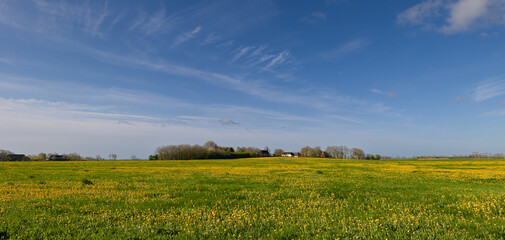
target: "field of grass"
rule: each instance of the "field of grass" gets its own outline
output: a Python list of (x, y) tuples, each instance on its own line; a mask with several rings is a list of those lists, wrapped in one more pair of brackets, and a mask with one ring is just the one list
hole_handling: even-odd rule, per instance
[(170, 238), (197, 239), (249, 238), (254, 239), (305, 239), (309, 238), (344, 239), (349, 238), (366, 239), (505, 239), (505, 160), (439, 160), (435, 161), (395, 160), (380, 161), (290, 158), (262, 158), (257, 159), (184, 161), (31, 162), (0, 162), (0, 238), (47, 239), (162, 239)]

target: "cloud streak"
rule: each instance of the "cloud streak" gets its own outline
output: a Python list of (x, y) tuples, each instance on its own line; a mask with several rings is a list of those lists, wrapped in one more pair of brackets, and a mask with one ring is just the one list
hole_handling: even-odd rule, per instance
[(438, 17), (440, 13), (440, 9), (443, 5), (443, 0), (429, 0), (420, 3), (404, 11), (397, 16), (397, 20), (399, 24), (406, 25), (410, 25), (414, 26), (418, 25), (422, 25), (427, 28), (432, 18)]
[(391, 98), (396, 98), (399, 96), (396, 93), (392, 92), (386, 92), (376, 89), (371, 89), (370, 91), (374, 93), (375, 93), (386, 96), (386, 97)]
[(25, 2), (26, 6), (31, 7), (37, 11), (28, 15), (19, 11), (20, 7), (16, 1), (4, 2), (0, 5), (0, 23), (20, 30), (41, 33), (52, 34), (56, 33), (61, 34), (66, 31), (75, 30), (84, 32), (94, 37), (104, 37), (102, 30), (106, 21), (111, 13), (108, 6), (108, 2), (98, 4), (86, 2), (79, 4), (72, 4), (65, 2), (57, 2), (42, 0), (36, 0), (32, 2)]
[[(214, 85), (251, 95), (262, 99), (279, 103), (283, 103), (294, 104), (302, 107), (329, 112), (344, 108), (349, 108), (349, 106), (359, 106), (364, 112), (375, 113), (384, 112), (391, 109), (379, 103), (372, 103), (368, 101), (354, 98), (349, 96), (343, 96), (332, 93), (325, 94), (322, 90), (316, 94), (304, 92), (299, 90), (287, 91), (283, 88), (260, 81), (256, 81), (233, 77), (229, 75), (197, 69), (164, 61), (153, 62), (149, 60), (138, 57), (123, 56), (94, 50), (100, 60), (108, 62), (110, 58), (114, 63), (128, 66), (131, 64), (153, 70), (175, 75), (189, 77), (210, 83)], [(270, 68), (280, 65), (284, 62), (287, 54), (287, 52), (278, 55), (270, 61)]]
[(246, 47), (241, 47), (235, 50), (236, 54), (234, 56), (232, 60), (232, 62), (234, 62), (236, 61), (247, 53), (251, 50), (255, 48), (254, 46), (248, 46)]
[[(273, 59), (262, 69), (266, 71), (269, 70), (285, 62), (288, 57), (289, 57), (290, 53), (290, 52), (286, 50), (276, 55), (278, 56), (274, 56), (270, 57)], [(265, 62), (268, 59), (264, 59)]]
[(321, 57), (326, 60), (330, 60), (335, 58), (339, 58), (349, 54), (360, 50), (361, 49), (366, 47), (372, 43), (368, 38), (359, 38), (344, 43), (337, 47), (324, 53), (320, 54)]
[(490, 99), (501, 96), (505, 94), (505, 79), (490, 79), (492, 80), (488, 80), (480, 82), (474, 90), (473, 99), (477, 103), (485, 101), (489, 99)]
[(148, 35), (165, 32), (172, 26), (170, 22), (168, 17), (166, 15), (166, 11), (164, 7), (148, 17), (144, 14), (139, 15), (135, 21), (130, 25), (130, 30), (136, 30)]
[(186, 32), (180, 35), (175, 39), (173, 45), (172, 43), (172, 47), (174, 47), (183, 43), (195, 37), (202, 29), (202, 27), (201, 26), (197, 26), (196, 28), (189, 32)]
[[(0, 98), (2, 103), (0, 107), (12, 106), (9, 111), (16, 109), (22, 109), (22, 105), (30, 105), (43, 112), (51, 112), (65, 114), (69, 116), (92, 118), (99, 118), (115, 120), (140, 121), (145, 121), (163, 124), (168, 120), (192, 121), (199, 124), (206, 124), (222, 120), (221, 116), (225, 115), (241, 119), (257, 119), (250, 123), (267, 122), (286, 122), (301, 123), (313, 122), (323, 123), (323, 120), (300, 115), (287, 114), (280, 111), (270, 111), (264, 108), (260, 109), (251, 107), (219, 104), (196, 104), (155, 94), (151, 92), (146, 92), (139, 90), (131, 90), (115, 88), (111, 89), (104, 89), (76, 84), (61, 83), (6, 75), (0, 75), (0, 94), (15, 92), (18, 95), (25, 95), (36, 96), (44, 86), (48, 90), (38, 97), (42, 98), (48, 95), (57, 95), (70, 100), (64, 93), (69, 93), (75, 103), (69, 103), (65, 101), (50, 101), (33, 98), (21, 99), (12, 99)], [(127, 110), (131, 112), (133, 107), (144, 109), (155, 106), (161, 112), (167, 111), (177, 115), (175, 116), (159, 115), (145, 115), (126, 113), (121, 113)], [(196, 116), (181, 115), (177, 116), (181, 109), (186, 110), (201, 114)], [(356, 124), (357, 120), (348, 117), (341, 120)], [(87, 104), (81, 104), (77, 102), (91, 102), (99, 102), (99, 105)]]

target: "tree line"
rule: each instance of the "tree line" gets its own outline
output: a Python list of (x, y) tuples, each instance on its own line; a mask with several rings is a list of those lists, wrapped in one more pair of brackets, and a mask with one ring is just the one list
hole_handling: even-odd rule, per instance
[(228, 147), (218, 146), (214, 141), (207, 141), (203, 146), (197, 145), (182, 144), (180, 145), (170, 145), (158, 147), (155, 154), (149, 156), (149, 160), (179, 160), (202, 159), (227, 159), (244, 158), (259, 157), (261, 153), (260, 149), (253, 147), (237, 147), (236, 152), (233, 147)]
[[(247, 158), (259, 157), (266, 152), (268, 156), (272, 156), (280, 157), (286, 152), (282, 149), (275, 149), (271, 155), (270, 150), (267, 146), (262, 150), (255, 147), (228, 147), (218, 146), (214, 141), (208, 141), (203, 146), (186, 144), (162, 146), (157, 148), (155, 154), (149, 156), (149, 160), (178, 160), (201, 159), (224, 159)], [(376, 154), (366, 154), (361, 148), (350, 148), (344, 145), (338, 146), (328, 146), (323, 150), (318, 146), (314, 147), (306, 146), (299, 151), (301, 157), (321, 157), (341, 159), (365, 159), (372, 160), (391, 159), (391, 157), (383, 156)], [(89, 161), (112, 160), (117, 160), (117, 154), (109, 154), (108, 157), (101, 157), (99, 154), (94, 157), (84, 157), (76, 153), (65, 154), (49, 153), (42, 153), (35, 155), (31, 155), (15, 154), (10, 151), (0, 149), (0, 161), (41, 161), (52, 160), (50, 156), (59, 156), (58, 161)], [(505, 159), (505, 154), (501, 153), (482, 153), (474, 152), (467, 155), (456, 155), (416, 156), (412, 158), (423, 160), (438, 159)], [(140, 160), (135, 155), (131, 155), (131, 160)], [(398, 156), (394, 158), (406, 158)]]
[[(350, 148), (344, 145), (338, 146), (327, 146), (323, 152), (322, 147), (318, 146), (314, 147), (306, 146), (301, 149), (299, 153), (300, 153), (301, 157), (321, 157), (343, 159), (360, 159), (379, 160), (383, 158), (380, 154), (366, 154), (362, 149), (358, 148)], [(285, 152), (281, 149), (274, 149), (274, 156), (281, 156)]]
[[(41, 153), (34, 155), (30, 155), (26, 156), (22, 154), (15, 154), (8, 150), (4, 150), (0, 149), (0, 161), (44, 161), (57, 159), (55, 160), (60, 161), (89, 161), (112, 160), (117, 160), (117, 154), (109, 154), (108, 158), (103, 158), (99, 155), (92, 157), (86, 156), (85, 158), (77, 153), (64, 154), (52, 153)], [(138, 160), (134, 154), (131, 158), (133, 160)], [(54, 156), (59, 156), (55, 159)]]
[[(281, 149), (275, 149), (271, 155), (270, 150), (267, 146), (262, 150), (255, 147), (231, 147), (218, 146), (214, 141), (208, 141), (202, 145), (191, 145), (187, 144), (162, 146), (157, 148), (154, 154), (149, 156), (148, 160), (179, 160), (202, 159), (225, 159), (248, 158), (271, 156), (281, 157), (286, 152)], [(383, 157), (379, 155), (367, 154), (361, 149), (357, 148), (350, 148), (341, 144), (340, 146), (328, 146), (324, 151), (318, 146), (314, 147), (306, 146), (299, 151), (301, 157), (325, 157), (341, 159), (362, 159), (379, 160)], [(94, 157), (84, 157), (76, 153), (73, 153), (60, 155), (56, 153), (41, 153), (37, 155), (32, 155), (15, 158), (12, 157), (13, 153), (6, 150), (0, 150), (0, 161), (43, 161), (47, 160), (68, 161), (88, 161), (111, 160), (117, 160), (117, 154), (109, 154), (108, 158), (102, 158), (99, 154)], [(132, 154), (131, 160), (139, 160), (136, 156)]]
[[(236, 150), (232, 147), (226, 147), (218, 146), (214, 141), (208, 141), (203, 146), (199, 145), (191, 145), (187, 144), (162, 146), (157, 148), (155, 154), (149, 156), (149, 160), (178, 160), (201, 159), (220, 159), (243, 158), (259, 157), (263, 155), (271, 156), (269, 147), (266, 147), (262, 150), (255, 147), (237, 147)], [(300, 157), (325, 157), (341, 159), (363, 159), (378, 160), (382, 159), (382, 156), (375, 154), (366, 154), (362, 149), (356, 148), (352, 148), (343, 145), (339, 146), (329, 146), (323, 151), (320, 146), (312, 147), (308, 146), (304, 147), (300, 150)], [(286, 152), (281, 149), (274, 149), (272, 156), (280, 157)]]

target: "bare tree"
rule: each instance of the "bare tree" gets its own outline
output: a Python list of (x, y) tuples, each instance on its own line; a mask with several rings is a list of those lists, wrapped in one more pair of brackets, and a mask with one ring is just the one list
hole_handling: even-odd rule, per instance
[(0, 161), (6, 161), (9, 154), (14, 154), (10, 151), (6, 150), (0, 150)]
[(275, 149), (274, 152), (274, 156), (279, 157), (281, 157), (284, 152), (284, 150), (280, 149)]
[(109, 159), (114, 160), (118, 159), (117, 158), (117, 154), (109, 154)]
[(363, 150), (358, 148), (352, 148), (351, 151), (351, 158), (354, 159), (363, 159), (365, 156), (365, 154)]
[(339, 148), (336, 146), (327, 146), (325, 150), (325, 151), (329, 153), (331, 157), (335, 158), (339, 158), (340, 154), (339, 153)]
[(304, 157), (320, 157), (322, 152), (321, 147), (317, 146), (313, 148), (309, 146), (305, 146), (307, 147), (303, 147), (300, 151), (301, 156)]
[(336, 158), (340, 159), (344, 159), (348, 157), (349, 153), (349, 148), (346, 146), (342, 145), (335, 148), (337, 148), (337, 154)]
[(211, 141), (207, 141), (203, 146), (205, 148), (211, 150), (215, 150), (218, 146), (215, 142)]
[(306, 147), (303, 147), (300, 151), (301, 156), (304, 157), (310, 157), (310, 155), (312, 152), (312, 148), (308, 146), (304, 146)]
[(84, 158), (77, 153), (69, 153), (71, 154), (67, 154), (66, 157), (68, 160), (73, 161), (82, 161), (83, 159)]
[(322, 151), (320, 146), (317, 146), (312, 149), (311, 157), (321, 157), (321, 155)]

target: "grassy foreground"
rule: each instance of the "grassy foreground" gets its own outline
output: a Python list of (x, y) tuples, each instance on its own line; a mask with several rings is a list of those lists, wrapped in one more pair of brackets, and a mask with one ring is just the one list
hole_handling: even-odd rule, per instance
[(163, 239), (170, 238), (193, 239), (211, 238), (292, 239), (323, 238), (330, 239), (344, 238), (373, 239), (505, 239), (505, 161), (495, 160), (419, 161), (412, 160), (369, 161), (359, 160), (265, 158), (259, 159), (184, 161), (49, 162), (0, 162), (0, 238), (43, 239)]

